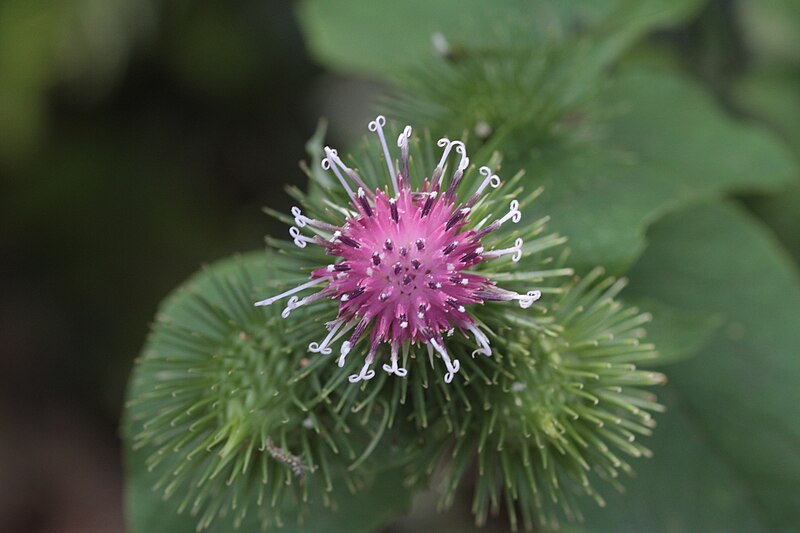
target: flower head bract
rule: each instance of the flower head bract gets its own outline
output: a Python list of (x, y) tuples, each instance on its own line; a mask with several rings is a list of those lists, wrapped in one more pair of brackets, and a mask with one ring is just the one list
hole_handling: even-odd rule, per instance
[[(409, 168), (409, 141), (412, 127), (406, 126), (398, 138), (399, 164), (395, 166), (384, 135), (385, 118), (379, 115), (368, 127), (378, 135), (391, 182), (383, 188), (370, 189), (356, 170), (345, 165), (336, 150), (326, 146), (322, 167), (333, 173), (349, 197), (348, 205), (336, 206), (346, 216), (341, 226), (305, 216), (299, 207), (292, 207), (295, 225), (289, 229), (295, 245), (301, 248), (311, 245), (323, 247), (331, 262), (312, 271), (308, 281), (287, 291), (258, 302), (256, 306), (269, 305), (288, 297), (288, 303), (282, 314), (285, 319), (296, 308), (327, 299), (338, 301), (338, 315), (327, 323), (328, 332), (322, 341), (309, 344), (309, 351), (328, 355), (332, 352), (331, 345), (341, 339), (338, 364), (344, 366), (346, 357), (364, 338), (367, 354), (361, 371), (348, 377), (352, 384), (375, 376), (372, 366), (384, 345), (388, 345), (390, 363), (382, 366), (387, 373), (405, 376), (408, 371), (399, 365), (401, 349), (410, 345), (425, 345), (442, 359), (447, 369), (444, 379), (449, 383), (460, 368), (460, 362), (448, 352), (446, 338), (456, 333), (473, 337), (476, 348), (472, 354), (492, 355), (489, 339), (470, 310), (489, 301), (516, 301), (521, 308), (528, 308), (542, 296), (538, 289), (520, 293), (499, 287), (496, 281), (476, 270), (476, 265), (505, 256), (517, 263), (523, 255), (523, 240), (518, 237), (510, 248), (492, 247), (492, 234), (509, 222), (518, 223), (522, 216), (518, 199), (511, 201), (507, 212), (495, 216), (473, 217), (476, 208), (490, 191), (501, 186), (501, 179), (486, 165), (479, 170), (483, 178), (475, 189), (464, 191), (460, 185), (470, 162), (463, 142), (441, 138), (437, 144), (443, 151), (439, 162), (417, 190), (412, 189)], [(448, 173), (448, 162), (453, 154), (458, 161), (453, 171)], [(318, 291), (302, 298), (298, 294), (315, 287)]]

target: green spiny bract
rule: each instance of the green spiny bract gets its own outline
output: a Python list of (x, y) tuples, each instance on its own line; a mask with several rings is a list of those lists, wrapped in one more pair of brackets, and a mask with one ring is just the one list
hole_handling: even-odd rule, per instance
[(663, 410), (653, 395), (641, 388), (664, 383), (664, 375), (637, 369), (637, 364), (656, 357), (653, 345), (640, 342), (650, 316), (634, 308), (624, 307), (615, 298), (625, 283), (610, 278), (598, 282), (603, 270), (597, 269), (571, 285), (550, 303), (551, 323), (533, 323), (522, 314), (511, 311), (497, 318), (499, 367), (489, 387), (471, 386), (465, 393), (470, 403), (449, 406), (452, 439), (430, 457), (428, 472), (444, 462), (443, 507), (452, 503), (457, 488), (476, 463), (478, 470), (472, 509), (479, 524), (485, 522), (490, 511), (497, 512), (504, 503), (512, 526), (516, 530), (519, 512), (526, 530), (541, 522), (557, 528), (560, 510), (569, 521), (582, 519), (576, 496), (587, 495), (605, 505), (595, 486), (599, 479), (622, 489), (617, 476), (633, 472), (627, 458), (649, 457), (651, 452), (636, 439), (650, 434), (655, 424), (650, 413)]
[(173, 502), (177, 513), (187, 512), (197, 517), (197, 530), (208, 528), (217, 517), (228, 516), (235, 527), (251, 513), (262, 528), (282, 522), (282, 510), (301, 517), (305, 501), (323, 500), (327, 506), (336, 501), (332, 491), (355, 491), (379, 470), (375, 466), (345, 475), (347, 466), (356, 461), (372, 438), (365, 429), (350, 426), (326, 392), (334, 389), (337, 378), (324, 370), (322, 359), (307, 360), (304, 347), (313, 330), (306, 325), (288, 326), (278, 313), (252, 307), (252, 296), (266, 288), (267, 269), (272, 269), (272, 283), (286, 270), (295, 270), (293, 263), (265, 254), (251, 254), (206, 270), (168, 299), (156, 318), (147, 346), (135, 369), (129, 406), (127, 435), (133, 448), (146, 455), (145, 466), (156, 474), (154, 489)]
[[(325, 303), (313, 313), (299, 308), (291, 321), (281, 320), (278, 311), (251, 306), (263, 293), (298, 284), (318, 263), (313, 250), (300, 258), (286, 241), (269, 239), (276, 251), (258, 259), (251, 256), (209, 270), (169, 299), (157, 317), (148, 345), (135, 371), (129, 408), (131, 446), (145, 450), (159, 491), (181, 511), (195, 514), (201, 530), (216, 520), (236, 526), (246, 517), (264, 528), (285, 518), (302, 518), (304, 501), (332, 503), (369, 484), (385, 467), (407, 467), (407, 486), (427, 483), (438, 465), (445, 469), (443, 504), (451, 503), (456, 488), (477, 469), (473, 510), (480, 523), (504, 502), (515, 527), (517, 508), (527, 529), (539, 522), (555, 523), (560, 508), (569, 519), (580, 517), (576, 495), (587, 494), (602, 502), (593, 485), (600, 478), (617, 485), (618, 473), (631, 471), (624, 457), (649, 454), (633, 437), (649, 434), (653, 425), (649, 412), (660, 408), (642, 387), (662, 382), (662, 375), (638, 370), (633, 366), (654, 356), (653, 346), (639, 343), (647, 316), (616, 302), (620, 282), (598, 281), (599, 271), (575, 282), (564, 265), (566, 254), (552, 255), (565, 239), (544, 233), (546, 216), (503, 234), (508, 241), (524, 236), (527, 252), (513, 272), (494, 261), (477, 267), (512, 287), (537, 285), (544, 297), (531, 311), (490, 303), (476, 309), (476, 320), (488, 331), (494, 347), (492, 358), (471, 358), (473, 345), (455, 335), (448, 346), (463, 364), (459, 379), (448, 384), (426, 350), (408, 349), (401, 354), (409, 377), (396, 380), (384, 373), (361, 385), (348, 383), (347, 376), (361, 363), (355, 358), (339, 369), (323, 356), (306, 352), (335, 303)], [(330, 178), (318, 170), (321, 147), (318, 136), (309, 144), (312, 160), (309, 194), (291, 190), (312, 217), (330, 216), (338, 192)], [(522, 209), (531, 214), (538, 191), (520, 196), (521, 174), (515, 175), (493, 199), (476, 206), (477, 216), (516, 196)], [(354, 159), (366, 180), (375, 180), (383, 164), (369, 140)], [(428, 136), (410, 163), (412, 179), (421, 180), (434, 159)], [(472, 167), (463, 177), (467, 185), (480, 178)], [(497, 169), (500, 159), (494, 154), (489, 163)]]

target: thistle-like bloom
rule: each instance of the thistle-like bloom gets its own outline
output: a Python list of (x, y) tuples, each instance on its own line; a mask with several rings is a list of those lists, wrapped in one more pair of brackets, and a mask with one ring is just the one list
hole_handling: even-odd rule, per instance
[[(383, 344), (387, 344), (391, 362), (382, 366), (387, 373), (405, 377), (407, 370), (399, 366), (400, 352), (411, 345), (426, 344), (430, 354), (438, 353), (446, 367), (445, 382), (451, 382), (461, 363), (449, 354), (444, 338), (456, 332), (474, 338), (477, 347), (472, 354), (492, 355), (489, 340), (470, 312), (471, 308), (489, 301), (517, 301), (521, 308), (529, 308), (542, 294), (535, 290), (522, 294), (498, 287), (495, 282), (475, 270), (479, 263), (510, 254), (515, 263), (522, 257), (522, 239), (516, 239), (514, 246), (502, 249), (491, 248), (491, 235), (508, 222), (517, 223), (522, 219), (518, 200), (511, 200), (509, 211), (493, 219), (472, 220), (471, 214), (489, 188), (498, 188), (502, 181), (486, 166), (479, 168), (484, 178), (476, 189), (459, 198), (459, 185), (469, 164), (464, 143), (443, 138), (436, 143), (444, 150), (439, 163), (417, 191), (411, 189), (408, 142), (411, 136), (411, 127), (407, 125), (397, 142), (400, 153), (399, 168), (395, 169), (384, 135), (385, 118), (379, 115), (368, 127), (378, 135), (391, 181), (391, 188), (370, 190), (357, 172), (343, 163), (336, 150), (326, 147), (322, 167), (333, 172), (350, 198), (350, 204), (339, 209), (348, 216), (342, 227), (309, 218), (297, 206), (291, 209), (295, 224), (289, 231), (297, 247), (304, 248), (309, 244), (323, 247), (334, 262), (311, 272), (310, 281), (254, 305), (270, 305), (284, 298), (290, 298), (282, 315), (285, 319), (296, 308), (326, 299), (336, 299), (339, 306), (338, 317), (327, 323), (328, 333), (322, 342), (309, 344), (310, 352), (332, 354), (331, 344), (346, 336), (340, 347), (339, 367), (362, 338), (369, 337), (368, 350), (362, 370), (348, 378), (353, 383), (374, 378), (375, 372), (371, 368)], [(449, 180), (445, 179), (447, 160), (456, 152), (458, 163)], [(319, 291), (301, 299), (297, 294), (313, 287), (322, 287)]]

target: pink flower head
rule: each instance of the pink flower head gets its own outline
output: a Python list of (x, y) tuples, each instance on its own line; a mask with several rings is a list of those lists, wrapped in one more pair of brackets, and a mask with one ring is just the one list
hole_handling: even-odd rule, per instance
[[(469, 215), (488, 187), (498, 188), (501, 180), (487, 167), (481, 167), (482, 182), (464, 202), (456, 193), (469, 162), (463, 142), (440, 139), (438, 144), (444, 151), (438, 164), (419, 190), (412, 190), (410, 185), (408, 141), (412, 130), (408, 125), (396, 142), (400, 150), (400, 167), (396, 172), (383, 133), (385, 118), (380, 116), (368, 126), (379, 135), (393, 190), (370, 190), (355, 171), (345, 166), (335, 150), (326, 146), (322, 167), (333, 172), (350, 197), (347, 221), (340, 227), (304, 216), (298, 207), (291, 208), (296, 224), (289, 232), (300, 249), (312, 244), (324, 247), (334, 262), (311, 272), (311, 281), (254, 305), (269, 305), (282, 298), (290, 297), (282, 315), (286, 318), (293, 309), (324, 299), (336, 299), (339, 306), (338, 317), (327, 324), (329, 332), (322, 342), (309, 344), (310, 352), (332, 354), (331, 343), (349, 334), (340, 346), (339, 367), (343, 366), (346, 357), (363, 337), (369, 337), (369, 347), (362, 370), (348, 378), (354, 383), (375, 377), (371, 367), (383, 344), (389, 345), (390, 363), (382, 366), (386, 372), (405, 377), (407, 370), (399, 366), (400, 347), (411, 344), (426, 344), (441, 357), (447, 369), (444, 381), (451, 382), (461, 365), (448, 352), (444, 338), (457, 332), (474, 336), (477, 347), (473, 354), (492, 355), (489, 339), (470, 314), (471, 307), (490, 301), (517, 301), (522, 308), (530, 307), (540, 296), (539, 290), (521, 294), (499, 288), (492, 280), (475, 271), (475, 265), (508, 254), (516, 263), (522, 256), (522, 239), (516, 239), (515, 246), (504, 249), (487, 249), (486, 238), (507, 222), (519, 222), (521, 215), (517, 199), (512, 201), (508, 212), (492, 221), (482, 220), (475, 224)], [(445, 165), (454, 148), (460, 160), (449, 182), (444, 182)], [(314, 286), (323, 286), (320, 291), (302, 299), (293, 295)], [(304, 235), (300, 228), (307, 228), (314, 236)]]

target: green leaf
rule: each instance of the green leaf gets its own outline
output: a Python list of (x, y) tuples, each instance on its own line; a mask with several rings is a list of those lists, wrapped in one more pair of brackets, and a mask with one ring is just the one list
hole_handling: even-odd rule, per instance
[(697, 532), (730, 533), (756, 533), (769, 531), (760, 520), (758, 511), (750, 498), (750, 490), (732, 464), (718, 454), (708, 439), (707, 431), (688, 414), (678, 392), (670, 386), (659, 392), (659, 399), (667, 408), (667, 414), (657, 418), (658, 426), (648, 444), (654, 454), (652, 458), (636, 462), (635, 478), (625, 481), (625, 491), (606, 495), (606, 508), (586, 506), (584, 524), (567, 529), (568, 532), (627, 533), (693, 533)]
[(794, 259), (796, 263), (800, 266), (800, 208), (800, 184), (768, 197), (753, 199), (748, 202), (749, 207), (769, 226)]
[(800, 156), (800, 97), (800, 71), (790, 71), (779, 69), (772, 70), (760, 70), (749, 73), (740, 79), (733, 88), (733, 97), (737, 106), (748, 114), (756, 116), (775, 129), (786, 138), (797, 155)]
[[(757, 117), (781, 134), (786, 140), (800, 161), (800, 80), (800, 70), (770, 69), (760, 69), (746, 75), (737, 82), (733, 95), (737, 106), (749, 114)], [(800, 184), (800, 173), (798, 171), (794, 185), (773, 195), (748, 199), (748, 206), (763, 220), (767, 223), (790, 252), (798, 264), (800, 264)], [(800, 28), (800, 18), (798, 18), (798, 28)]]
[(545, 2), (541, 1), (500, 0), (489, 2), (482, 0), (408, 0), (404, 2), (377, 0), (366, 2), (351, 0), (332, 2), (324, 0), (310, 0), (299, 3), (299, 17), (312, 53), (328, 67), (390, 78), (434, 59), (433, 35), (439, 33), (446, 38), (454, 55), (464, 48), (497, 48), (499, 44), (514, 48), (556, 40), (571, 32), (606, 29), (615, 31), (627, 42), (648, 29), (680, 20), (690, 14), (700, 2), (696, 0), (598, 1)]
[[(525, 169), (532, 184), (546, 186), (538, 211), (552, 217), (552, 228), (569, 237), (573, 264), (582, 272), (600, 263), (616, 273), (625, 270), (642, 252), (646, 227), (668, 211), (732, 191), (770, 191), (786, 184), (797, 170), (788, 152), (769, 134), (729, 118), (705, 92), (688, 81), (666, 73), (640, 71), (624, 74), (589, 105), (575, 107), (581, 98), (566, 98), (573, 111), (563, 109), (565, 103), (545, 104), (596, 85), (598, 67), (613, 58), (613, 52), (591, 54), (576, 44), (582, 35), (615, 35), (605, 17), (640, 28), (676, 19), (692, 10), (689, 4), (589, 2), (575, 2), (555, 9), (551, 3), (505, 1), (495, 2), (425, 2), (399, 3), (321, 2), (312, 0), (301, 4), (300, 14), (311, 49), (329, 66), (381, 75), (400, 74), (433, 60), (429, 36), (439, 30), (462, 50), (483, 52), (470, 61), (486, 62), (486, 68), (465, 69), (466, 61), (456, 62), (455, 75), (448, 65), (428, 64), (428, 77), (443, 90), (407, 95), (394, 106), (404, 115), (419, 119), (415, 127), (449, 128), (439, 132), (459, 136), (483, 117), (496, 132), (474, 160), (486, 159), (493, 148), (505, 154), (507, 173)], [(566, 63), (561, 52), (583, 66), (562, 74), (547, 65)], [(535, 56), (542, 64), (517, 64), (505, 50), (516, 50), (519, 62)], [(494, 26), (513, 19), (504, 39), (497, 36)], [(556, 112), (561, 115), (552, 132), (542, 132), (554, 123), (542, 117)], [(525, 37), (508, 44), (509, 36), (522, 29)], [(585, 32), (565, 33), (562, 28), (584, 27)], [(498, 51), (503, 60), (492, 63), (491, 50)], [(602, 38), (589, 51), (609, 46)], [(590, 73), (588, 80), (573, 72)], [(496, 80), (510, 79), (498, 88)], [(553, 82), (565, 76), (564, 84)], [(550, 49), (556, 55), (541, 54)]]
[(722, 318), (719, 314), (715, 314), (704, 312), (691, 312), (673, 307), (651, 299), (632, 300), (626, 297), (626, 303), (632, 303), (651, 314), (653, 318), (647, 326), (647, 335), (646, 340), (656, 346), (658, 354), (657, 358), (653, 360), (652, 365), (667, 365), (695, 355), (709, 340), (721, 324)]
[[(164, 412), (173, 417), (172, 403), (182, 403), (188, 389), (174, 389), (174, 381), (158, 381), (160, 373), (174, 375), (181, 371), (201, 376), (215, 367), (200, 360), (226, 357), (216, 339), (234, 338), (256, 349), (255, 358), (259, 361), (277, 357), (259, 373), (280, 372), (290, 382), (306, 353), (294, 345), (304, 335), (297, 329), (268, 332), (258, 337), (256, 331), (281, 327), (285, 322), (269, 322), (275, 313), (251, 306), (253, 301), (276, 290), (277, 284), (296, 277), (301, 265), (281, 254), (258, 252), (219, 262), (203, 270), (175, 291), (158, 310), (157, 323), (131, 379), (122, 430), (126, 459), (126, 505), (129, 529), (134, 533), (168, 532), (178, 533), (195, 531), (204, 514), (214, 517), (216, 504), (233, 507), (210, 523), (209, 531), (232, 532), (238, 512), (246, 506), (248, 511), (240, 526), (244, 532), (264, 530), (261, 511), (268, 511), (273, 524), (278, 520), (272, 501), (292, 477), (285, 465), (268, 463), (270, 482), (265, 486), (253, 465), (263, 463), (268, 453), (249, 440), (228, 441), (225, 448), (232, 447), (234, 470), (224, 470), (217, 483), (207, 482), (203, 487), (178, 485), (178, 493), (164, 499), (163, 479), (178, 480), (173, 470), (188, 464), (186, 453), (196, 445), (197, 439), (190, 446), (158, 448), (164, 441), (136, 439), (148, 422), (155, 422), (151, 403), (154, 395), (167, 411), (155, 410), (157, 418)], [(411, 489), (404, 486), (401, 470), (382, 467), (393, 452), (388, 452), (365, 472), (346, 469), (358, 457), (319, 424), (307, 449), (317, 449), (323, 440), (334, 442), (340, 451), (326, 459), (318, 453), (310, 454), (331, 465), (333, 494), (326, 491), (326, 468), (313, 470), (304, 475), (309, 509), (301, 513), (292, 494), (279, 499), (285, 525), (280, 531), (343, 531), (370, 532), (410, 505)], [(210, 408), (214, 433), (223, 420), (238, 417), (266, 416), (255, 406), (251, 412), (239, 402), (239, 389), (230, 384), (224, 398), (233, 398), (224, 409)], [(211, 465), (220, 464), (224, 451), (217, 445), (208, 451), (197, 448), (202, 461), (191, 479)], [(234, 376), (245, 382), (240, 388), (247, 395), (259, 390), (259, 375)], [(291, 404), (302, 404), (301, 383), (283, 392)], [(286, 410), (280, 424), (300, 426), (304, 415)], [(193, 410), (203, 414), (204, 404), (180, 407), (174, 422)], [(209, 496), (194, 516), (190, 512), (197, 493)], [(187, 491), (196, 489), (184, 514), (177, 511)], [(219, 381), (204, 392), (203, 401), (225, 387)], [(155, 454), (173, 454), (162, 462), (146, 462)], [(300, 328), (317, 328), (313, 320), (301, 320)], [(261, 488), (266, 486), (266, 498), (260, 505), (256, 497)], [(228, 359), (249, 371), (246, 359)], [(361, 453), (364, 445), (350, 436), (353, 447)], [(315, 409), (308, 416), (323, 418), (326, 412)], [(240, 462), (248, 449), (252, 450), (252, 460)], [(152, 425), (171, 433), (170, 424)], [(255, 343), (260, 338), (269, 340), (270, 346)], [(353, 422), (348, 433), (360, 434)], [(280, 338), (280, 345), (275, 350), (274, 336)], [(188, 437), (195, 429), (194, 423), (186, 431)], [(226, 374), (226, 383), (233, 383), (233, 378)], [(335, 510), (325, 503), (332, 499)], [(282, 404), (272, 402), (277, 410)], [(161, 479), (162, 487), (154, 488)]]
[(636, 259), (644, 248), (644, 236), (647, 226), (665, 214), (683, 206), (732, 191), (770, 191), (791, 183), (797, 171), (792, 155), (769, 133), (736, 121), (725, 115), (702, 89), (676, 75), (653, 71), (626, 72), (602, 94), (592, 108), (617, 111), (615, 117), (591, 122), (584, 133), (592, 142), (538, 146), (528, 157), (506, 162), (511, 168), (526, 167), (534, 183), (545, 187), (539, 209), (552, 217), (551, 228), (567, 236), (574, 253), (570, 262), (580, 270), (602, 263), (613, 271), (622, 271)]
[(666, 396), (670, 410), (654, 437), (655, 459), (638, 469), (639, 476), (624, 498), (612, 497), (607, 510), (593, 514), (585, 529), (596, 531), (792, 531), (800, 521), (800, 397), (797, 386), (800, 381), (800, 275), (768, 233), (740, 209), (730, 205), (709, 204), (680, 211), (656, 224), (648, 234), (650, 246), (631, 272), (631, 295), (650, 298), (693, 313), (715, 313), (724, 317), (724, 323), (698, 356), (669, 367), (670, 384)]

